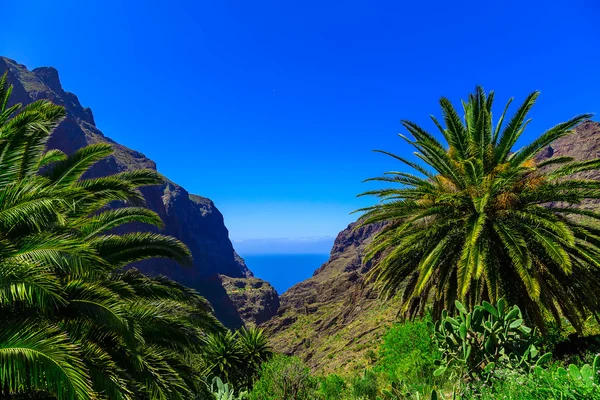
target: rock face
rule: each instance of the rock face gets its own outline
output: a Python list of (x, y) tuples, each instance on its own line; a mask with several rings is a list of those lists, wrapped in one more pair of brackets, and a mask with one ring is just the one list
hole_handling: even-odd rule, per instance
[(354, 222), (337, 235), (328, 261), (315, 271), (312, 277), (292, 287), (280, 297), (281, 305), (275, 317), (261, 325), (267, 332), (276, 351), (300, 356), (310, 365), (313, 370), (325, 373), (347, 371), (363, 368), (370, 363), (372, 358), (369, 349), (374, 349), (373, 345), (394, 321), (396, 316), (396, 301), (384, 302), (378, 298), (378, 294), (370, 283), (365, 283), (365, 275), (372, 266), (368, 263), (364, 265), (363, 260), (365, 247), (369, 239), (382, 227), (375, 225), (354, 230)]
[[(366, 244), (381, 227), (377, 226), (354, 230), (354, 223), (337, 236), (328, 261), (316, 271), (312, 277), (294, 286), (280, 296), (281, 306), (276, 316), (262, 325), (267, 331), (275, 350), (285, 353), (299, 355), (316, 371), (324, 373), (333, 372), (348, 372), (363, 368), (371, 362), (371, 355), (367, 349), (376, 349), (380, 337), (396, 319), (399, 302), (396, 298), (386, 302), (378, 299), (378, 294), (371, 283), (365, 281), (365, 275), (372, 266), (363, 264), (363, 254)], [(574, 133), (556, 141), (538, 155), (538, 161), (554, 156), (571, 156), (578, 160), (600, 158), (600, 123), (588, 121), (579, 126)], [(580, 174), (587, 178), (600, 179), (600, 173), (594, 171)], [(583, 207), (598, 207), (598, 202), (581, 205)]]
[[(232, 302), (246, 326), (255, 326), (268, 320), (275, 315), (280, 305), (278, 294), (272, 286), (267, 282), (253, 277), (249, 278), (234, 278), (223, 275), (219, 275), (219, 279), (227, 294), (227, 298)], [(222, 300), (227, 301), (227, 299)]]
[[(588, 160), (600, 157), (600, 123), (594, 121), (588, 120), (579, 125), (572, 134), (566, 136), (558, 139), (539, 153), (536, 159), (541, 160), (552, 157), (567, 156), (575, 158), (577, 160)], [(600, 178), (600, 171), (591, 171), (581, 175), (587, 178), (591, 178), (596, 179)]]
[[(217, 315), (226, 325), (234, 327), (242, 324), (242, 319), (235, 309), (231, 309), (231, 304), (218, 300), (226, 291), (214, 277), (219, 274), (234, 278), (252, 277), (252, 273), (234, 250), (221, 214), (210, 199), (190, 194), (181, 186), (167, 180), (162, 186), (149, 187), (142, 190), (149, 207), (160, 215), (165, 224), (162, 233), (176, 237), (186, 244), (192, 252), (194, 263), (191, 267), (183, 268), (164, 260), (151, 260), (140, 263), (139, 268), (148, 274), (164, 274), (186, 285), (197, 289), (211, 301)], [(6, 58), (0, 57), (0, 73), (8, 72), (9, 82), (14, 86), (11, 102), (26, 105), (39, 99), (47, 99), (66, 108), (67, 116), (50, 138), (48, 148), (57, 148), (69, 154), (86, 145), (101, 142), (111, 143), (115, 150), (114, 155), (94, 166), (90, 172), (90, 176), (101, 176), (125, 170), (145, 168), (156, 169), (156, 164), (139, 152), (132, 150), (113, 141), (107, 137), (96, 127), (91, 109), (83, 107), (74, 93), (64, 91), (60, 82), (57, 70), (51, 67), (43, 67), (29, 71), (25, 66)], [(273, 302), (265, 310), (276, 308)], [(151, 229), (148, 227), (135, 227), (143, 229)]]

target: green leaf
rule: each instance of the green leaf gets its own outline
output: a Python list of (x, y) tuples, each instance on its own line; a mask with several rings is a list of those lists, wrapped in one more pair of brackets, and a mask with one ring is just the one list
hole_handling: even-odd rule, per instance
[(485, 366), (484, 371), (485, 373), (489, 373), (493, 370), (495, 366), (495, 362), (490, 362)]
[(535, 345), (531, 345), (530, 348), (530, 352), (531, 358), (536, 358), (539, 352)]
[(509, 327), (512, 329), (518, 328), (519, 327), (523, 324), (523, 320), (522, 319), (518, 319), (510, 323)]
[(593, 382), (594, 377), (593, 375), (593, 371), (592, 367), (588, 364), (584, 364), (581, 368), (580, 373), (582, 380), (587, 383), (588, 382)]
[(433, 375), (436, 377), (442, 375), (447, 369), (447, 367), (446, 366), (442, 366), (440, 367), (434, 371)]
[(504, 318), (505, 316), (505, 311), (506, 303), (504, 299), (502, 298), (500, 298), (497, 303), (497, 307), (498, 315), (500, 318)]
[(459, 311), (460, 312), (464, 314), (468, 314), (467, 310), (462, 303), (457, 300), (455, 302), (455, 306)]
[(552, 353), (548, 352), (540, 356), (536, 362), (536, 366), (540, 366), (549, 362), (552, 358)]
[(496, 317), (498, 317), (498, 312), (495, 307), (491, 304), (485, 301), (482, 302), (482, 307), (489, 313)]
[(487, 338), (484, 344), (484, 347), (486, 351), (490, 354), (495, 354), (495, 349), (494, 342), (491, 336)]
[(576, 365), (572, 364), (570, 364), (568, 368), (569, 373), (573, 379), (579, 380), (582, 378), (580, 372), (580, 371)]
[(467, 328), (465, 323), (464, 322), (460, 324), (459, 331), (460, 337), (464, 340), (466, 340), (467, 334)]
[(505, 319), (508, 321), (509, 321), (514, 318), (518, 316), (520, 311), (518, 308), (514, 308), (506, 315)]
[(472, 350), (472, 346), (470, 344), (466, 344), (465, 347), (465, 351), (464, 356), (465, 360), (468, 360), (471, 354)]

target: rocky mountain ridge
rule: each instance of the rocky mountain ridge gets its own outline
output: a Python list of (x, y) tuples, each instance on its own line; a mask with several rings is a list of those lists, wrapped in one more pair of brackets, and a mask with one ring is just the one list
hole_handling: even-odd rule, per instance
[[(223, 216), (210, 199), (188, 193), (184, 188), (166, 179), (164, 185), (144, 188), (142, 190), (148, 206), (160, 215), (165, 225), (161, 232), (178, 238), (190, 248), (194, 262), (192, 267), (183, 268), (164, 260), (151, 260), (140, 263), (138, 267), (148, 274), (163, 274), (199, 291), (211, 301), (217, 315), (226, 325), (234, 327), (241, 325), (244, 321), (237, 310), (245, 305), (222, 300), (227, 293), (220, 280), (214, 278), (219, 275), (240, 279), (252, 277), (252, 273), (246, 266), (243, 259), (235, 252), (224, 224)], [(69, 154), (86, 145), (101, 142), (111, 143), (114, 148), (114, 155), (96, 164), (90, 171), (90, 176), (102, 176), (126, 170), (148, 168), (156, 170), (156, 164), (141, 153), (119, 144), (107, 137), (96, 127), (93, 114), (90, 108), (83, 107), (75, 94), (66, 91), (62, 88), (57, 69), (50, 67), (42, 67), (31, 70), (11, 59), (0, 57), (0, 74), (7, 73), (8, 79), (13, 88), (11, 102), (26, 105), (43, 98), (66, 108), (67, 116), (50, 138), (47, 148), (57, 148)], [(275, 303), (265, 306), (265, 313), (276, 307), (277, 294), (273, 288), (266, 297)], [(145, 230), (154, 229), (147, 226), (139, 226), (135, 228)]]

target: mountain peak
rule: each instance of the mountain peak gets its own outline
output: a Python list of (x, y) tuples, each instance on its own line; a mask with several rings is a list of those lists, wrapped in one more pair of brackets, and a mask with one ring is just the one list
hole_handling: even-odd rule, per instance
[(39, 67), (32, 70), (32, 72), (36, 74), (46, 85), (56, 93), (60, 94), (64, 93), (59, 77), (58, 71), (53, 67)]

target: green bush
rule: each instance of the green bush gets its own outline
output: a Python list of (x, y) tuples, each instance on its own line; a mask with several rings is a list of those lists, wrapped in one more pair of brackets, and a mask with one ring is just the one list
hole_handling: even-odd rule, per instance
[(400, 381), (404, 386), (409, 386), (432, 382), (432, 374), (436, 367), (435, 362), (440, 359), (440, 354), (431, 336), (431, 330), (428, 326), (429, 317), (424, 319), (395, 324), (384, 336), (379, 352), (379, 360), (375, 370), (384, 374), (389, 381)]
[(321, 380), (318, 393), (323, 400), (338, 400), (342, 398), (346, 391), (347, 385), (344, 379), (338, 375), (332, 374), (322, 379)]
[(284, 399), (297, 400), (311, 400), (314, 398), (317, 386), (317, 380), (311, 376), (309, 368), (297, 357), (292, 357), (281, 355), (277, 355), (269, 361), (263, 364), (260, 373), (259, 378), (256, 382), (249, 396), (249, 400), (280, 400)]
[(372, 371), (365, 370), (364, 374), (362, 376), (354, 378), (352, 382), (352, 393), (353, 399), (360, 400), (377, 400), (378, 389), (377, 378), (376, 374)]

